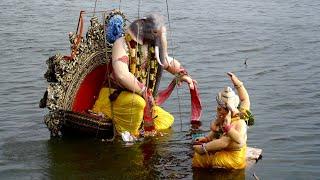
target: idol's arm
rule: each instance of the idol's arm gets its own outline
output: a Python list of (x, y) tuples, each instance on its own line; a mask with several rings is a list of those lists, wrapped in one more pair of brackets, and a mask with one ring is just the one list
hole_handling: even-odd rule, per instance
[(184, 70), (180, 63), (177, 59), (173, 59), (172, 57), (168, 57), (168, 59), (167, 63), (164, 64), (166, 70), (172, 74), (178, 76), (180, 76), (180, 81), (184, 81), (187, 82), (190, 88), (190, 89), (194, 89), (194, 81), (190, 76), (189, 74), (185, 74), (186, 72), (186, 70)]
[(116, 80), (124, 87), (129, 90), (136, 93), (141, 94), (145, 89), (144, 85), (137, 80), (135, 76), (131, 73), (130, 74), (128, 66), (129, 60), (128, 55), (127, 55), (125, 50), (123, 47), (122, 39), (118, 39), (114, 44), (113, 48), (112, 49), (112, 64)]
[(247, 91), (242, 81), (239, 80), (237, 76), (230, 72), (228, 72), (228, 76), (229, 75), (231, 80), (234, 85), (234, 86), (238, 93), (241, 103), (240, 102), (240, 107), (248, 110), (250, 109), (250, 99)]

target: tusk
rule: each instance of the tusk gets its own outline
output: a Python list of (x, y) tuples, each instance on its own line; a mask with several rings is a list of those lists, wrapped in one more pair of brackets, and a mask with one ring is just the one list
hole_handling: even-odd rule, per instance
[(161, 66), (164, 66), (161, 62), (159, 54), (159, 46), (155, 46), (155, 56), (158, 62)]

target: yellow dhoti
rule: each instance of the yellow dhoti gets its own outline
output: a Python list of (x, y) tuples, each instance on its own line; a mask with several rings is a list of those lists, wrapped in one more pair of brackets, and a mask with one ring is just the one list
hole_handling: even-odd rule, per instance
[[(143, 120), (143, 114), (144, 108), (146, 104), (145, 100), (140, 96), (134, 93), (126, 91), (122, 91), (115, 101), (113, 101), (111, 107), (111, 102), (109, 99), (109, 95), (115, 91), (115, 89), (107, 88), (102, 88), (100, 91), (99, 96), (94, 105), (92, 111), (96, 113), (102, 113), (106, 116), (113, 117), (113, 122), (116, 128), (117, 132), (121, 133), (122, 132), (127, 131), (134, 135), (138, 135), (140, 126)], [(156, 130), (158, 130), (170, 128), (174, 121), (174, 117), (168, 112), (158, 106), (153, 106), (154, 118), (155, 116), (154, 122)]]
[(246, 166), (246, 146), (243, 146), (240, 150), (234, 151), (236, 150), (226, 150), (218, 151), (214, 153), (212, 153), (201, 155), (197, 153), (195, 153), (192, 161), (192, 165), (193, 167), (204, 168), (215, 168), (236, 169), (244, 169)]

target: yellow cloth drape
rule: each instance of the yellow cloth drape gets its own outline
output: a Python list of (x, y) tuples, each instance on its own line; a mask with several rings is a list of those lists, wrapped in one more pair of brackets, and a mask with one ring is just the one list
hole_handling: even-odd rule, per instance
[(240, 150), (234, 151), (236, 150), (223, 150), (212, 153), (201, 155), (197, 153), (194, 153), (194, 156), (192, 161), (192, 165), (193, 167), (204, 168), (215, 168), (236, 169), (244, 169), (246, 166), (246, 146), (243, 146)]
[[(232, 150), (223, 150), (212, 153), (201, 155), (195, 152), (194, 156), (192, 161), (193, 167), (206, 168), (215, 168), (236, 169), (244, 169), (246, 166), (246, 151), (247, 147), (245, 144), (241, 149), (236, 151)], [(249, 110), (242, 108), (239, 109), (239, 110), (243, 117), (248, 117), (248, 114)], [(231, 119), (231, 122), (242, 120), (241, 118), (240, 116), (236, 116)], [(243, 120), (247, 120), (248, 119), (243, 119)]]
[[(105, 87), (100, 90), (99, 96), (94, 105), (92, 111), (96, 113), (102, 113), (108, 117), (112, 117), (112, 111), (113, 113), (113, 119), (117, 132), (121, 133), (122, 132), (127, 131), (134, 135), (138, 135), (140, 126), (143, 120), (143, 114), (144, 108), (146, 104), (144, 99), (140, 96), (134, 93), (126, 91), (122, 91), (115, 101), (112, 104), (112, 109), (111, 104), (109, 97), (110, 93), (111, 93), (116, 89), (106, 88)], [(155, 119), (154, 122), (156, 130), (160, 130), (170, 128), (174, 121), (174, 117), (168, 112), (158, 106), (154, 106), (153, 109)]]

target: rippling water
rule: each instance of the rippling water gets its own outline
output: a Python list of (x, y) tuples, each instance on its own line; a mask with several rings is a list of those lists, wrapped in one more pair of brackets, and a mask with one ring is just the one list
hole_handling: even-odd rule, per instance
[[(197, 1), (177, 0), (169, 3), (172, 37), (170, 45), (175, 56), (182, 62), (199, 84), (204, 108), (202, 122), (207, 126), (214, 116), (214, 96), (223, 86), (230, 85), (225, 72), (233, 71), (245, 82), (251, 96), (252, 110), (256, 117), (256, 125), (248, 131), (248, 145), (263, 149), (263, 158), (250, 170), (237, 172), (197, 171), (191, 169), (191, 160), (192, 152), (188, 135), (190, 107), (186, 87), (182, 88), (165, 104), (165, 108), (172, 112), (176, 118), (174, 127), (167, 135), (156, 140), (147, 140), (129, 147), (124, 146), (120, 143), (109, 144), (90, 139), (50, 139), (49, 133), (42, 121), (47, 111), (37, 108), (46, 86), (43, 74), (46, 70), (45, 59), (57, 53), (69, 53), (68, 32), (75, 31), (79, 10), (93, 11), (94, 1), (64, 0), (51, 1), (41, 0), (34, 1), (6, 0), (0, 2), (0, 52), (1, 56), (0, 77), (0, 114), (0, 179), (129, 179), (157, 179), (161, 178), (174, 179), (244, 179), (253, 179), (253, 173), (262, 179), (315, 179), (319, 178), (320, 142), (316, 136), (320, 135), (319, 108), (320, 90), (320, 2), (315, 0), (288, 0), (256, 1), (250, 0), (238, 1), (234, 0), (224, 1), (213, 0)], [(166, 6), (164, 1), (142, 1), (141, 15), (154, 11), (166, 14)], [(131, 20), (138, 16), (138, 1), (122, 0), (121, 7)], [(98, 1), (98, 10), (110, 9), (118, 5), (113, 1)], [(180, 109), (177, 101), (180, 96)], [(204, 126), (203, 130), (208, 131), (208, 127)], [(247, 66), (243, 65), (247, 59)]]

